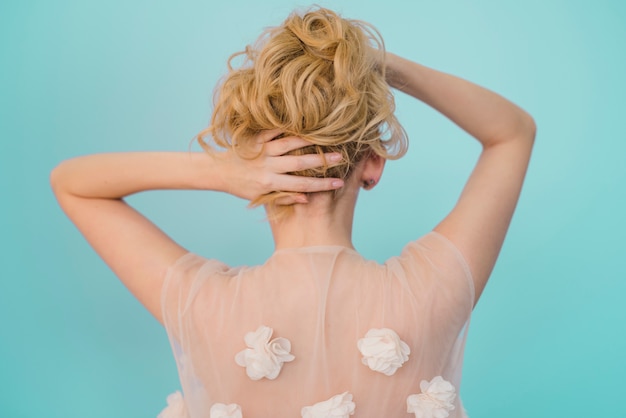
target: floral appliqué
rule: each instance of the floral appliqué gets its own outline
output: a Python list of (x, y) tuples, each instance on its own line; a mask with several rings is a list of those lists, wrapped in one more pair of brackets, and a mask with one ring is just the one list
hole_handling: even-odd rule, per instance
[(271, 380), (276, 378), (280, 373), (283, 363), (292, 361), (295, 357), (290, 352), (291, 348), (291, 344), (289, 340), (285, 338), (276, 338), (270, 341), (271, 336), (273, 332), (272, 328), (262, 325), (254, 332), (248, 332), (243, 339), (249, 348), (243, 350), (235, 356), (235, 360), (238, 365), (246, 368), (246, 372), (250, 379), (255, 380), (259, 380), (265, 377)]
[(352, 400), (352, 394), (345, 392), (342, 394), (333, 396), (333, 397), (325, 401), (314, 404), (313, 406), (309, 406), (302, 408), (301, 413), (302, 418), (348, 418), (348, 416), (354, 414), (355, 404)]
[(167, 402), (168, 406), (160, 412), (157, 418), (188, 418), (189, 416), (188, 412), (183, 396), (179, 390), (174, 393), (170, 394), (167, 398)]
[(242, 418), (242, 414), (241, 407), (236, 404), (227, 404), (217, 403), (211, 406), (210, 413), (210, 418)]
[(425, 380), (421, 381), (420, 386), (422, 393), (410, 395), (407, 399), (407, 412), (414, 413), (416, 418), (448, 418), (449, 412), (455, 409), (454, 402), (456, 395), (454, 386), (449, 382), (445, 380), (440, 376), (437, 376), (429, 382)]
[(379, 372), (389, 376), (393, 375), (408, 359), (410, 352), (409, 346), (403, 341), (400, 338), (396, 332), (386, 327), (381, 329), (370, 329), (365, 336), (357, 342), (357, 347), (363, 356), (362, 360), (363, 364), (367, 365), (371, 370)]

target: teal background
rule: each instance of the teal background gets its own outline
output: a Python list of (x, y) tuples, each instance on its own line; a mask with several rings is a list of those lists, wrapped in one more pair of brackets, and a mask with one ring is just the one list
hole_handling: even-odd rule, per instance
[[(166, 395), (179, 387), (165, 332), (113, 276), (60, 211), (48, 186), (48, 173), (62, 159), (90, 153), (145, 150), (186, 150), (193, 135), (209, 122), (212, 87), (224, 70), (227, 56), (255, 39), (263, 27), (279, 23), (297, 3), (288, 0), (215, 2), (209, 1), (3, 1), (0, 5), (0, 186), (2, 193), (0, 227), (2, 268), (0, 282), (0, 417), (155, 417), (165, 404)], [(320, 1), (349, 17), (372, 21), (384, 36), (388, 49), (430, 66), (462, 76), (503, 94), (533, 114), (538, 126), (536, 147), (520, 203), (493, 277), (475, 311), (467, 345), (462, 396), (471, 417), (623, 417), (626, 332), (625, 220), (626, 206), (626, 104), (626, 2), (620, 1), (375, 1)], [(412, 138), (409, 156), (388, 164), (381, 186), (362, 196), (356, 219), (355, 245), (365, 256), (382, 261), (434, 226), (452, 206), (479, 152), (478, 145), (443, 117), (406, 96), (398, 95), (398, 114)], [(180, 192), (150, 192), (129, 199), (189, 250), (237, 264), (262, 262), (272, 251), (271, 237), (261, 211), (246, 211), (244, 201), (218, 193)]]

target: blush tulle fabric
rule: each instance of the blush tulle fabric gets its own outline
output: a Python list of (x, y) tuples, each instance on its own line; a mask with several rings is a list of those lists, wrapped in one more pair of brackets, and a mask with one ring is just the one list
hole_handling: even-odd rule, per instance
[[(457, 390), (452, 406), (445, 410), (450, 418), (466, 417), (458, 393), (460, 386), (465, 341), (474, 298), (473, 282), (466, 262), (451, 242), (440, 233), (432, 232), (406, 246), (400, 255), (382, 264), (365, 259), (354, 250), (338, 246), (320, 246), (278, 250), (261, 266), (232, 268), (220, 262), (189, 253), (180, 258), (168, 271), (162, 294), (164, 322), (176, 360), (184, 396), (186, 412), (190, 418), (209, 417), (212, 405), (239, 405), (243, 418), (299, 418), (304, 408), (349, 392), (355, 405), (352, 418), (408, 417), (407, 399), (419, 399), (421, 381), (432, 382), (438, 375)], [(253, 380), (235, 358), (243, 350), (248, 350), (257, 330), (269, 338), (269, 331), (262, 327), (271, 328), (271, 339), (281, 342), (276, 350), (285, 350), (289, 341), (290, 361), (279, 362), (280, 370), (276, 377)], [(371, 368), (357, 344), (372, 330), (391, 329), (411, 350), (406, 360), (406, 347), (402, 346), (401, 359), (390, 367)]]

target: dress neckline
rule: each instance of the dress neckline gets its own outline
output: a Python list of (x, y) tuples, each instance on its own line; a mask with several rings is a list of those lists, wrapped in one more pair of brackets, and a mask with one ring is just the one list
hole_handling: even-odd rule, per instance
[(273, 255), (285, 253), (311, 253), (330, 252), (334, 252), (345, 251), (356, 254), (360, 254), (356, 250), (350, 247), (345, 246), (341, 245), (311, 245), (313, 246), (293, 247), (282, 248), (274, 250)]

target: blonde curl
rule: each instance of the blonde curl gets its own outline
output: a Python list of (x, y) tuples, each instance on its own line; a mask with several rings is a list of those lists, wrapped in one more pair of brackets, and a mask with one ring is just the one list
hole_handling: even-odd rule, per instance
[[(391, 90), (385, 80), (384, 44), (377, 30), (371, 25), (363, 21), (344, 19), (331, 10), (318, 7), (300, 14), (294, 11), (280, 26), (267, 29), (253, 46), (247, 46), (245, 50), (232, 55), (228, 62), (228, 72), (216, 89), (210, 126), (197, 135), (198, 142), (208, 153), (215, 152), (215, 147), (233, 150), (246, 159), (259, 156), (257, 137), (260, 131), (278, 129), (285, 136), (299, 136), (311, 142), (311, 146), (296, 150), (292, 154), (340, 152), (344, 157), (341, 165), (294, 172), (290, 174), (315, 177), (335, 177), (347, 179), (356, 163), (369, 153), (374, 153), (386, 159), (400, 158), (406, 153), (408, 145), (406, 133), (394, 115), (395, 103)], [(289, 191), (276, 191), (252, 200), (250, 207), (266, 204), (270, 209), (281, 211), (287, 207), (275, 205), (276, 199), (289, 194)], [(243, 63), (236, 68), (232, 62), (243, 57)], [(214, 147), (204, 140), (211, 137)]]

